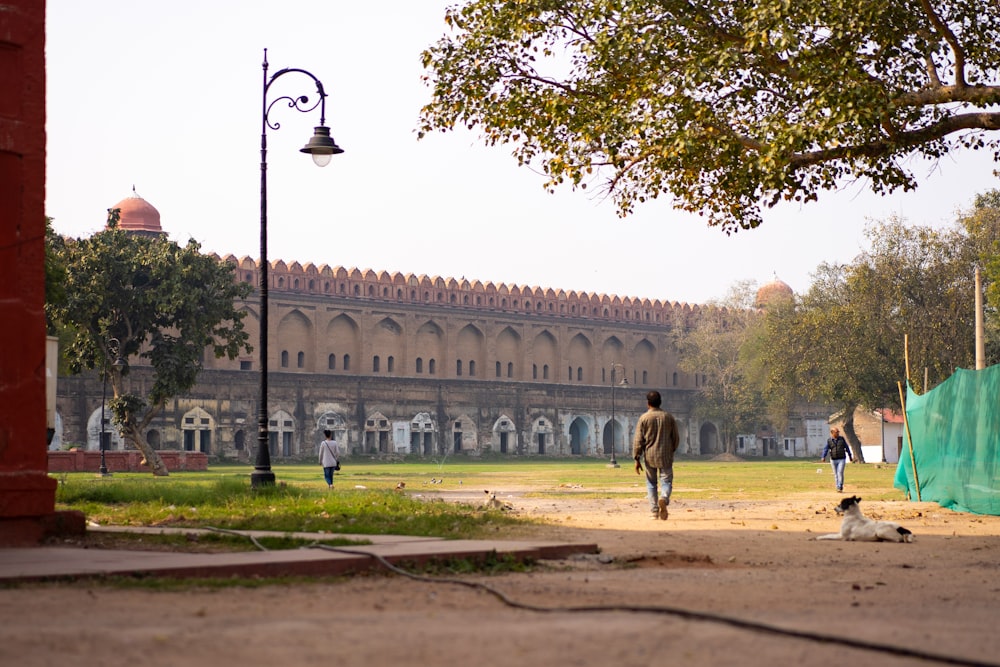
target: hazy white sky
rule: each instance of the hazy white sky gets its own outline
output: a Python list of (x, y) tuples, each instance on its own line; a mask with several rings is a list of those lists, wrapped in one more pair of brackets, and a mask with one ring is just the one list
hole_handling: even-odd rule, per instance
[[(631, 217), (619, 220), (613, 204), (567, 188), (550, 195), (542, 189), (543, 177), (517, 165), (505, 147), (486, 149), (464, 131), (416, 140), (417, 115), (430, 93), (421, 81), (420, 51), (443, 35), (446, 0), (386, 0), (379, 2), (216, 0), (47, 0), (47, 211), (59, 233), (84, 237), (102, 228), (109, 208), (135, 191), (160, 211), (162, 226), (176, 242), (197, 239), (205, 252), (259, 257), (261, 101), (263, 48), (268, 48), (269, 75), (287, 66), (311, 71), (327, 90), (327, 123), (344, 153), (320, 170), (300, 151), (320, 117), (284, 108), (271, 113), (282, 129), (268, 132), (269, 259), (508, 283), (697, 303), (724, 297), (737, 280), (765, 283), (777, 276), (801, 293), (820, 262), (849, 261), (863, 248), (865, 221), (899, 214), (913, 224), (945, 226), (980, 193), (999, 186), (989, 154), (965, 154), (917, 170), (924, 184), (917, 192), (880, 198), (856, 184), (809, 205), (769, 211), (761, 228), (728, 236), (661, 200), (647, 204)], [(284, 95), (314, 94), (312, 81), (290, 73), (280, 79)]]

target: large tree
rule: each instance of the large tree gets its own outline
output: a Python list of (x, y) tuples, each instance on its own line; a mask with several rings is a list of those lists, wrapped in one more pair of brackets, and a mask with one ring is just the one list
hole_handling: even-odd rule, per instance
[(976, 264), (980, 267), (984, 294), (985, 326), (985, 343), (987, 363), (996, 363), (1000, 356), (1000, 190), (992, 190), (976, 196), (972, 208), (960, 214), (959, 221), (968, 235)]
[(517, 160), (544, 170), (547, 188), (566, 182), (580, 188), (594, 182), (612, 196), (624, 216), (638, 203), (667, 194), (677, 207), (705, 215), (710, 223), (728, 231), (760, 225), (762, 208), (784, 200), (809, 201), (851, 179), (865, 179), (878, 194), (917, 187), (902, 158), (917, 154), (934, 160), (960, 147), (998, 149), (992, 132), (1000, 128), (1000, 4), (965, 0), (796, 0), (520, 0), (516, 2), (474, 0), (448, 10), (445, 19), (452, 30), (423, 53), (432, 99), (421, 112), (420, 135), (462, 127), (478, 129), (487, 144), (510, 144)]
[(789, 307), (767, 312), (768, 337), (765, 352), (771, 385), (775, 393), (790, 388), (810, 399), (837, 405), (844, 420), (844, 432), (859, 460), (864, 460), (852, 425), (855, 408), (879, 409), (899, 406), (898, 383), (908, 379), (919, 392), (948, 378), (956, 367), (970, 367), (973, 360), (973, 264), (968, 237), (958, 229), (940, 231), (924, 227), (910, 227), (895, 218), (872, 225), (867, 233), (872, 247), (848, 265), (820, 265), (810, 290)]
[[(72, 267), (66, 274), (62, 299), (46, 304), (50, 320), (70, 333), (71, 341), (65, 352), (71, 373), (89, 369), (106, 370), (114, 394), (109, 404), (114, 422), (128, 441), (140, 450), (155, 476), (168, 474), (162, 460), (146, 440), (146, 429), (168, 400), (189, 390), (195, 383), (206, 351), (233, 359), (244, 350), (250, 351), (242, 321), (246, 313), (237, 309), (237, 301), (248, 296), (253, 286), (234, 280), (234, 266), (200, 252), (200, 246), (193, 240), (183, 247), (161, 236), (149, 239), (117, 228), (118, 210), (109, 211), (109, 228), (84, 239), (65, 239), (50, 246), (63, 266)], [(128, 392), (129, 359), (141, 358), (152, 367), (153, 377), (144, 397)], [(120, 370), (113, 365), (117, 355), (127, 362)]]
[(710, 304), (693, 316), (680, 315), (672, 330), (679, 355), (678, 369), (698, 378), (694, 410), (696, 416), (714, 419), (720, 427), (720, 439), (726, 452), (732, 453), (735, 445), (735, 434), (755, 431), (766, 419), (767, 411), (760, 385), (755, 381), (754, 352), (757, 335), (763, 319), (754, 306), (755, 291), (751, 282), (740, 282), (735, 285), (725, 299)]

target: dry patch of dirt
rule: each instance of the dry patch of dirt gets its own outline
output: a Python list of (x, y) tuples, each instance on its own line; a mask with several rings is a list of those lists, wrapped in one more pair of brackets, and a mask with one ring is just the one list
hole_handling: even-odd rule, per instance
[[(429, 581), (398, 576), (367, 576), (321, 583), (174, 592), (121, 589), (92, 584), (30, 586), (0, 592), (0, 663), (31, 667), (58, 664), (200, 666), (335, 663), (342, 665), (568, 664), (623, 667), (667, 662), (682, 665), (829, 665), (996, 664), (1000, 650), (1000, 518), (951, 512), (930, 503), (862, 502), (866, 515), (898, 521), (917, 534), (914, 544), (816, 542), (816, 535), (837, 531), (839, 520), (832, 509), (840, 497), (827, 493), (772, 502), (686, 501), (678, 488), (668, 522), (648, 519), (644, 498), (592, 499), (571, 490), (556, 499), (526, 497), (516, 489), (497, 493), (516, 512), (545, 524), (498, 532), (497, 538), (529, 537), (599, 544), (602, 553), (544, 564), (529, 573)], [(470, 500), (445, 493), (444, 500)]]

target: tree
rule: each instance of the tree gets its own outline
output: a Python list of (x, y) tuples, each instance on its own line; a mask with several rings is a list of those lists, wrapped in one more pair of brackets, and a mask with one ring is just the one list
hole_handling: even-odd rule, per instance
[[(163, 462), (145, 438), (146, 429), (169, 399), (193, 388), (207, 348), (218, 357), (236, 358), (243, 350), (250, 350), (242, 321), (246, 313), (236, 310), (236, 300), (245, 298), (253, 288), (249, 284), (235, 281), (233, 266), (199, 252), (201, 246), (191, 239), (184, 248), (162, 236), (147, 238), (117, 228), (118, 209), (109, 210), (109, 228), (84, 239), (65, 239), (55, 246), (59, 262), (74, 268), (65, 275), (65, 299), (45, 305), (51, 319), (73, 333), (67, 353), (71, 373), (91, 369), (107, 369), (114, 396), (109, 403), (113, 420), (128, 441), (140, 450), (155, 476), (168, 474)], [(142, 358), (152, 366), (153, 378), (145, 397), (126, 392), (125, 379), (129, 372), (128, 364), (121, 370), (114, 369), (110, 339), (117, 339), (122, 359)]]
[(918, 185), (901, 160), (915, 154), (934, 160), (958, 148), (999, 150), (991, 132), (999, 129), (1000, 5), (966, 0), (892, 0), (870, 4), (844, 0), (701, 0), (521, 0), (517, 2), (472, 1), (448, 10), (444, 19), (453, 31), (425, 50), (422, 57), (433, 98), (422, 108), (418, 135), (462, 127), (479, 130), (486, 145), (511, 144), (518, 164), (541, 167), (548, 189), (565, 182), (582, 189), (597, 180), (625, 217), (639, 203), (669, 194), (678, 208), (702, 214), (728, 232), (761, 224), (761, 208), (784, 200), (809, 201), (851, 179), (866, 179), (877, 194)]
[(755, 290), (749, 281), (735, 284), (724, 301), (711, 304), (697, 313), (688, 325), (680, 321), (674, 328), (679, 359), (678, 368), (682, 371), (700, 378), (694, 409), (695, 414), (716, 420), (719, 424), (721, 441), (727, 453), (733, 453), (735, 436), (739, 432), (756, 431), (766, 413), (766, 407), (759, 386), (753, 380), (752, 350), (761, 317), (754, 305)]
[[(860, 443), (853, 428), (853, 414), (858, 407), (876, 410), (899, 406), (898, 382), (908, 379), (921, 392), (928, 388), (919, 369), (927, 369), (928, 383), (937, 383), (949, 377), (956, 367), (969, 365), (973, 359), (972, 263), (967, 238), (958, 230), (937, 231), (927, 228), (906, 226), (896, 218), (873, 225), (867, 233), (873, 249), (858, 256), (850, 265), (820, 265), (810, 291), (789, 307), (768, 312), (765, 356), (773, 392), (792, 389), (809, 399), (837, 405), (844, 422), (844, 432), (856, 456), (863, 461)], [(904, 340), (909, 339), (910, 378), (905, 377), (907, 369)]]
[(961, 213), (959, 221), (969, 237), (976, 264), (980, 267), (985, 299), (984, 300), (985, 320), (984, 325), (987, 360), (1000, 358), (1000, 190), (993, 190), (975, 196), (972, 210)]

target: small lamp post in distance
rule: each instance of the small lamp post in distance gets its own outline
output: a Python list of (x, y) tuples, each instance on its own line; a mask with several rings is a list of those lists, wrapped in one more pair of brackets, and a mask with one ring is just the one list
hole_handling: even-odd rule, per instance
[(619, 465), (616, 459), (616, 435), (617, 425), (615, 411), (615, 394), (616, 386), (628, 386), (627, 378), (623, 376), (620, 382), (616, 382), (616, 369), (620, 367), (624, 375), (625, 368), (621, 363), (612, 362), (610, 379), (611, 384), (611, 458), (608, 467), (618, 468)]

